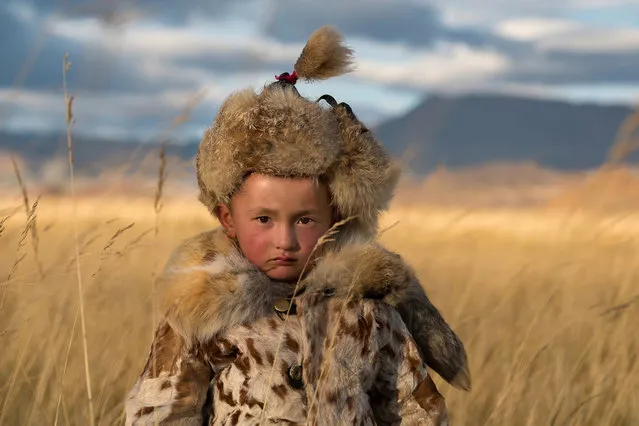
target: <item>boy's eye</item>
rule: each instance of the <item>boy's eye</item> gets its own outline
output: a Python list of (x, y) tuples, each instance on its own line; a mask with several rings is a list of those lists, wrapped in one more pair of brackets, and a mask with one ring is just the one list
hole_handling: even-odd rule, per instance
[(270, 218), (267, 216), (260, 216), (256, 218), (257, 221), (264, 224), (268, 222)]
[(302, 217), (304, 218), (300, 218), (299, 221), (300, 223), (305, 225), (311, 223), (312, 221), (312, 219), (307, 217)]

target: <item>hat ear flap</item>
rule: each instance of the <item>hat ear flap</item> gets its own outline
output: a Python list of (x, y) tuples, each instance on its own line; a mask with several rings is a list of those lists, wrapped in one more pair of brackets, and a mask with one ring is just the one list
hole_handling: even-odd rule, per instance
[(218, 111), (212, 127), (206, 130), (197, 151), (196, 158), (197, 181), (200, 189), (199, 200), (213, 213), (218, 203), (228, 203), (230, 194), (234, 192), (240, 183), (245, 172), (244, 165), (237, 161), (239, 152), (241, 158), (246, 158), (252, 149), (252, 142), (246, 125), (252, 122), (255, 112), (258, 107), (258, 96), (250, 87), (235, 92), (228, 97), (221, 106)]
[[(334, 201), (343, 217), (357, 216), (357, 222), (364, 232), (373, 234), (377, 232), (379, 214), (388, 209), (401, 172), (399, 165), (392, 160), (370, 130), (357, 118), (349, 105), (345, 103), (340, 103), (332, 107), (338, 119), (343, 141), (343, 150), (338, 161), (332, 171), (331, 190)], [(332, 103), (330, 95), (325, 95), (328, 103)]]

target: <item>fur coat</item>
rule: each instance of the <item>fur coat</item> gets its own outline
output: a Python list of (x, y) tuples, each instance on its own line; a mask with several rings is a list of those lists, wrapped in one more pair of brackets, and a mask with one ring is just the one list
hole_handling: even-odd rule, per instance
[(193, 425), (281, 424), (296, 425), (448, 425), (448, 417), (444, 399), (435, 386), (426, 368), (426, 363), (455, 386), (468, 390), (470, 383), (463, 346), (426, 297), (412, 272), (397, 254), (386, 251), (375, 243), (351, 241), (338, 251), (326, 253), (302, 281), (294, 298), (295, 285), (273, 281), (254, 267), (219, 228), (196, 236), (180, 246), (169, 261), (161, 279), (164, 290), (162, 313), (146, 364), (126, 401), (126, 424)]

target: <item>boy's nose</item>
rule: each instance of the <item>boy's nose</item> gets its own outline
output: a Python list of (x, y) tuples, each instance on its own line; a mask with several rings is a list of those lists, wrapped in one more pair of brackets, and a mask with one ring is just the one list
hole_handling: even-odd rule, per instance
[(281, 250), (288, 251), (294, 251), (298, 249), (298, 242), (294, 230), (290, 227), (286, 226), (282, 226), (278, 231), (276, 241), (276, 247)]

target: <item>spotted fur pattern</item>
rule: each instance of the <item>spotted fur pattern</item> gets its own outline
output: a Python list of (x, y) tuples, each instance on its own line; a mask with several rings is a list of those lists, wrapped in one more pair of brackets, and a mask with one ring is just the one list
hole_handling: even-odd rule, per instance
[[(176, 309), (173, 303), (165, 303), (166, 314), (159, 325), (144, 369), (128, 396), (126, 404), (127, 425), (155, 424), (166, 425), (306, 424), (317, 425), (380, 425), (419, 424), (437, 426), (448, 424), (445, 402), (429, 376), (417, 345), (388, 294), (376, 294), (359, 279), (390, 292), (401, 291), (402, 282), (408, 283), (405, 272), (386, 270), (384, 281), (396, 280), (394, 286), (380, 286), (373, 275), (342, 275), (342, 281), (324, 270), (335, 263), (329, 255), (304, 282), (304, 292), (293, 300), (295, 308), (289, 317), (278, 314), (273, 308), (274, 301), (291, 293), (293, 289), (270, 281), (236, 256), (237, 252), (222, 239), (213, 244), (219, 233), (213, 232), (191, 242), (178, 251), (165, 271), (164, 280), (169, 287), (186, 285), (205, 306), (191, 306), (192, 312)], [(367, 265), (382, 270), (392, 264), (398, 267), (396, 255), (385, 257), (381, 251), (367, 245), (361, 248), (374, 263)], [(215, 294), (224, 296), (224, 303), (214, 304), (219, 316), (209, 310), (212, 299), (203, 296), (202, 288), (217, 287)], [(209, 322), (206, 326), (196, 327), (189, 323), (199, 318)], [(193, 303), (184, 292), (178, 292), (184, 305)], [(355, 252), (346, 250), (349, 258), (363, 260)], [(173, 289), (166, 294), (176, 297)], [(220, 315), (227, 320), (219, 323)]]
[(421, 359), (415, 343), (396, 310), (383, 302), (369, 299), (363, 300), (311, 296), (301, 298), (298, 310), (305, 334), (303, 354), (303, 367), (308, 405), (307, 422), (311, 425), (394, 425), (405, 424), (448, 425), (447, 414), (444, 400), (435, 387)]

